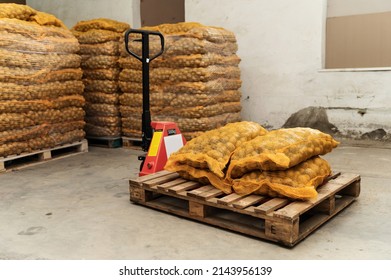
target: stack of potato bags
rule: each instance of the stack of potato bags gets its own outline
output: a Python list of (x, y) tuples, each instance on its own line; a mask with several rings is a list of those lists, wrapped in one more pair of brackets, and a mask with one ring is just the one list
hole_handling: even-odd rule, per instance
[(80, 42), (80, 54), (82, 58), (83, 80), (85, 87), (84, 96), (86, 100), (85, 110), (86, 112), (86, 125), (85, 129), (87, 136), (108, 137), (116, 137), (121, 136), (121, 123), (119, 107), (119, 96), (120, 92), (118, 82), (120, 71), (118, 61), (120, 52), (119, 50), (123, 32), (131, 27), (128, 24), (109, 19), (101, 18), (78, 22), (71, 30)]
[(51, 15), (37, 11), (25, 5), (7, 4), (0, 4), (0, 156), (18, 154), (44, 148), (48, 148), (63, 144), (81, 140), (85, 137), (84, 129), (84, 106), (82, 72), (80, 67), (79, 44), (77, 40), (61, 21)]
[[(238, 122), (206, 133), (189, 141), (185, 146), (171, 155), (165, 167), (166, 170), (178, 172), (182, 177), (210, 184), (222, 190), (227, 194), (234, 192), (240, 195), (257, 194), (272, 197), (283, 197), (304, 200), (317, 197), (316, 189), (331, 173), (330, 164), (319, 156), (330, 152), (340, 144), (329, 135), (317, 130), (309, 128), (299, 128), (280, 129), (268, 132), (258, 125), (250, 122)], [(247, 134), (242, 131), (255, 128), (254, 133)]]
[[(162, 56), (157, 58), (150, 63), (150, 82), (151, 112), (153, 120), (170, 121), (176, 121), (185, 138), (190, 139), (205, 131), (220, 127), (228, 123), (240, 121), (241, 106), (240, 102), (241, 94), (239, 90), (241, 86), (239, 63), (240, 59), (236, 54), (238, 48), (235, 35), (231, 32), (222, 28), (204, 26), (198, 23), (179, 23), (175, 24), (167, 24), (151, 27), (146, 27), (142, 29), (162, 32), (165, 39), (165, 50)], [(123, 69), (120, 75), (120, 86), (123, 92), (120, 99), (123, 128), (123, 134), (127, 136), (141, 136), (142, 90), (142, 63), (124, 51), (120, 63)], [(160, 49), (160, 39), (155, 36), (150, 38), (150, 56), (158, 53)], [(132, 40), (141, 38), (137, 36), (130, 36), (130, 50), (141, 56), (141, 43)]]

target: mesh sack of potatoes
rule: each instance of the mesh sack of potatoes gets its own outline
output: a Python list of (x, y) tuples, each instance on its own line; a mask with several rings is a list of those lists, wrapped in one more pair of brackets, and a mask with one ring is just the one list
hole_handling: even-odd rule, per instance
[(75, 54), (69, 54), (47, 53), (23, 53), (15, 51), (11, 51), (5, 50), (0, 48), (0, 66), (5, 67), (27, 68), (36, 69), (43, 69), (48, 68), (52, 69), (73, 68), (79, 68), (81, 60), (79, 55)]
[[(160, 92), (150, 92), (150, 103), (154, 106), (158, 106), (164, 108), (162, 107), (170, 106), (170, 103), (176, 98), (175, 94)], [(143, 98), (142, 93), (124, 93), (119, 96), (121, 106), (138, 107), (142, 110), (142, 104)]]
[[(181, 55), (164, 58), (160, 57), (154, 60), (151, 64), (151, 68), (165, 67), (172, 68), (193, 67), (191, 68), (209, 67), (207, 66), (217, 65), (238, 66), (241, 60), (236, 54), (228, 56), (224, 56), (217, 53), (208, 53), (206, 54), (201, 54)], [(118, 60), (122, 68), (133, 69), (140, 69), (140, 61), (133, 59), (133, 57), (123, 57)]]
[[(203, 68), (155, 68), (150, 71), (150, 82), (152, 83), (159, 84), (163, 82), (170, 81), (171, 83), (188, 82), (205, 82), (221, 78), (232, 79), (240, 79), (240, 71), (238, 67), (226, 66), (210, 66)], [(142, 82), (142, 70), (124, 69), (120, 75), (120, 81)]]
[(117, 105), (103, 104), (96, 104), (87, 102), (84, 108), (88, 116), (113, 116), (111, 117), (119, 116), (119, 108)]
[(46, 124), (41, 124), (43, 125), (39, 125), (18, 129), (14, 129), (0, 132), (0, 145), (11, 142), (17, 142), (24, 141), (44, 135), (46, 135), (50, 129), (50, 125)]
[(81, 56), (82, 58), (81, 65), (83, 69), (83, 70), (90, 69), (111, 68), (117, 68), (119, 71), (118, 63), (118, 59), (116, 56), (108, 55), (83, 55)]
[[(217, 53), (222, 55), (227, 56), (235, 54), (238, 50), (238, 46), (236, 42), (232, 42), (216, 43), (211, 42), (194, 38), (190, 38), (176, 37), (178, 38), (166, 39), (167, 43), (165, 48), (165, 52), (166, 56), (187, 55), (198, 54)], [(160, 46), (152, 44), (152, 49), (158, 49)]]
[(121, 33), (130, 28), (128, 24), (114, 20), (106, 18), (99, 18), (90, 20), (83, 21), (79, 21), (73, 28), (73, 30), (81, 32), (86, 32), (90, 30), (105, 30), (117, 32)]
[(118, 104), (119, 100), (119, 96), (118, 94), (114, 94), (98, 92), (85, 92), (84, 95), (85, 100), (90, 103), (105, 104)]
[(119, 54), (119, 42), (111, 41), (108, 42), (96, 44), (81, 44), (79, 53), (82, 55), (107, 55), (118, 56)]
[(241, 120), (241, 116), (240, 112), (235, 112), (231, 113), (227, 113), (210, 117), (198, 118), (180, 118), (176, 117), (156, 116), (156, 120), (162, 121), (166, 120), (176, 122), (181, 129), (181, 131), (189, 132), (194, 131), (206, 131), (218, 128), (232, 122), (237, 122)]
[(206, 26), (200, 23), (196, 22), (181, 22), (173, 24), (163, 24), (155, 26), (146, 26), (142, 29), (158, 31), (166, 35), (173, 35), (171, 34), (179, 35), (196, 38), (201, 40), (205, 40), (217, 42), (228, 42), (226, 41), (236, 42), (236, 38), (234, 33), (230, 31), (220, 27)]
[(291, 128), (274, 130), (263, 136), (251, 140), (238, 147), (232, 156), (230, 164), (227, 173), (227, 178), (239, 178), (244, 174), (253, 170), (284, 170), (310, 158), (317, 155), (323, 155), (330, 152), (340, 144), (330, 135), (315, 129), (300, 127), (295, 128)]
[(1, 93), (0, 96), (0, 101), (15, 100), (47, 100), (54, 99), (58, 98), (62, 96), (73, 95), (77, 95), (82, 94), (84, 87), (83, 81), (74, 81), (70, 81), (58, 82), (54, 82), (43, 84), (38, 84), (22, 85), (11, 83), (4, 83), (0, 82)]
[[(121, 76), (120, 74), (119, 84), (121, 91), (125, 93), (142, 93), (142, 83), (140, 82), (133, 82), (121, 81)], [(162, 91), (163, 89), (162, 85), (160, 85), (150, 84), (150, 92), (155, 92)]]
[(78, 40), (80, 44), (96, 44), (103, 43), (111, 41), (120, 41), (121, 37), (122, 37), (122, 33), (108, 30), (99, 29), (92, 29), (84, 32), (73, 30), (72, 31), (72, 32)]
[(97, 126), (112, 127), (117, 127), (121, 125), (121, 118), (117, 116), (117, 117), (96, 116), (86, 116), (85, 119), (86, 123), (92, 124)]
[[(34, 39), (27, 35), (23, 35), (15, 33), (8, 32), (0, 29), (0, 47), (4, 48), (10, 51), (15, 51), (22, 50), (26, 52), (41, 53), (39, 52), (47, 53), (45, 52), (64, 53), (62, 54), (70, 53), (74, 53), (78, 52), (79, 48), (79, 44), (75, 38), (64, 38), (54, 37), (48, 38), (46, 37)], [(0, 19), (0, 27), (4, 20)]]
[(85, 135), (85, 131), (82, 129), (76, 129), (71, 131), (63, 133), (53, 133), (48, 136), (54, 141), (54, 145), (56, 146), (64, 144), (69, 143), (80, 141), (84, 139)]
[[(202, 106), (211, 106), (213, 105), (218, 106), (224, 102), (231, 103), (233, 102), (240, 106), (241, 92), (239, 91), (223, 91), (225, 92), (214, 94), (175, 94), (174, 97), (170, 103), (171, 106), (177, 108), (191, 107)], [(180, 109), (183, 110), (185, 109)]]
[(72, 121), (60, 123), (54, 123), (47, 126), (49, 126), (49, 130), (48, 134), (59, 133), (64, 133), (69, 132), (75, 130), (83, 130), (85, 124), (84, 120), (75, 120), (77, 121)]
[(19, 142), (13, 141), (15, 142), (10, 142), (5, 144), (1, 144), (0, 142), (0, 157), (4, 157), (12, 155), (16, 155), (20, 154), (24, 152), (30, 152), (31, 150), (29, 147), (28, 143), (25, 141)]
[(85, 127), (85, 132), (86, 130), (87, 135), (98, 137), (102, 137), (106, 136), (116, 137), (121, 135), (121, 127), (117, 126), (100, 126), (89, 123), (87, 123)]
[(85, 87), (85, 92), (96, 92), (113, 93), (117, 93), (119, 88), (119, 84), (115, 81), (109, 80), (99, 80), (87, 79), (83, 79), (83, 80)]
[(317, 197), (317, 187), (322, 184), (331, 173), (331, 169), (328, 162), (318, 156), (315, 156), (296, 165), (295, 166), (285, 170), (275, 171), (252, 171), (245, 174), (240, 178), (233, 180), (233, 188), (235, 192), (241, 195), (245, 195), (253, 193), (261, 195), (265, 195), (271, 197), (284, 197), (292, 199), (305, 200)]
[(50, 108), (50, 102), (48, 101), (35, 100), (31, 101), (12, 101), (0, 102), (0, 114), (7, 113), (21, 113), (31, 111), (42, 111), (47, 109)]
[(222, 78), (220, 79), (214, 80), (206, 82), (181, 82), (163, 85), (164, 92), (180, 93), (181, 94), (185, 93), (188, 94), (203, 94), (220, 93), (227, 90), (238, 90), (241, 86), (242, 83), (240, 79), (226, 79)]
[(26, 21), (30, 19), (30, 17), (36, 14), (36, 10), (26, 5), (21, 5), (10, 3), (3, 3), (5, 4), (0, 4), (0, 18), (4, 18), (17, 19)]
[(0, 67), (0, 82), (22, 84), (26, 84), (26, 85), (34, 83), (37, 84), (41, 84), (53, 82), (58, 81), (81, 80), (82, 76), (82, 72), (81, 69), (75, 68), (64, 69), (58, 70), (52, 70), (48, 68), (44, 69), (32, 69), (12, 67)]
[(208, 131), (189, 141), (181, 148), (178, 151), (171, 154), (164, 168), (167, 170), (175, 172), (180, 171), (185, 172), (195, 178), (208, 178), (211, 184), (225, 192), (231, 192), (227, 188), (220, 184), (226, 175), (224, 171), (228, 163), (232, 153), (240, 144), (256, 137), (268, 133), (265, 129), (257, 123), (244, 121), (242, 122), (230, 123), (220, 128)]
[(60, 20), (54, 16), (50, 14), (43, 12), (37, 11), (37, 13), (31, 17), (30, 18), (31, 20), (29, 21), (35, 22), (40, 25), (43, 26), (53, 26), (62, 28), (66, 29), (66, 27), (64, 23)]
[(194, 106), (190, 107), (180, 108), (173, 106), (164, 107), (160, 110), (159, 114), (167, 115), (176, 116), (184, 118), (200, 118), (212, 116), (219, 115), (226, 113), (239, 112), (241, 111), (241, 106), (240, 102), (222, 102), (222, 103), (205, 106)]
[[(241, 121), (241, 117), (239, 112), (233, 113), (227, 113), (210, 117), (198, 118), (186, 118), (171, 116), (161, 115), (157, 115), (151, 110), (152, 117), (152, 121), (167, 121), (176, 122), (182, 132), (207, 131), (215, 129), (223, 126), (229, 123)], [(141, 131), (141, 115), (136, 115), (132, 116), (127, 116), (122, 118), (123, 127), (129, 127), (134, 130)]]
[(0, 102), (0, 113), (26, 113), (30, 111), (43, 111), (51, 109), (60, 109), (68, 107), (81, 107), (85, 104), (83, 96), (73, 95), (75, 96), (69, 96), (61, 97), (57, 99), (53, 100), (39, 100), (17, 101), (12, 101)]
[(118, 68), (109, 68), (107, 69), (84, 69), (83, 72), (83, 77), (87, 79), (98, 80), (118, 80), (120, 69)]

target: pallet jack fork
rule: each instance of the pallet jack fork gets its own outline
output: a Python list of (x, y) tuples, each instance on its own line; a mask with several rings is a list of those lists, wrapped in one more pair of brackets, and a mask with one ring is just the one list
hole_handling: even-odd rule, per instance
[[(142, 127), (142, 148), (146, 155), (138, 156), (141, 163), (139, 176), (150, 174), (163, 170), (168, 158), (171, 153), (176, 151), (187, 143), (175, 122), (151, 121), (150, 105), (149, 72), (149, 65), (152, 60), (164, 53), (164, 36), (159, 32), (144, 30), (130, 29), (125, 32), (125, 47), (127, 52), (138, 60), (142, 62), (142, 91), (143, 96)], [(131, 34), (141, 34), (141, 39), (132, 40), (132, 42), (142, 42), (142, 55), (138, 56), (129, 46)], [(152, 56), (150, 56), (149, 49), (149, 41), (150, 37), (157, 37), (160, 39), (161, 47), (160, 51)]]

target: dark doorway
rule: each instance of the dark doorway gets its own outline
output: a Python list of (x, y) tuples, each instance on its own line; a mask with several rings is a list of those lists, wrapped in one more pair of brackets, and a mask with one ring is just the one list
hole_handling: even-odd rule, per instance
[(185, 7), (184, 0), (163, 0), (165, 1), (157, 0), (140, 0), (141, 26), (152, 26), (161, 24), (166, 23), (170, 23), (185, 22)]

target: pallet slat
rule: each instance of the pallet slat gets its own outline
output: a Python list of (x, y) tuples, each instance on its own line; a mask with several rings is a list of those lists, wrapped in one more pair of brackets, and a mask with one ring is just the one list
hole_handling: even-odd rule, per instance
[(236, 194), (226, 195), (219, 190), (210, 185), (203, 185), (199, 183), (182, 179), (176, 173), (164, 172), (148, 178), (129, 180), (130, 201), (156, 209), (230, 230), (281, 244), (285, 246), (292, 247), (304, 239), (322, 225), (356, 200), (360, 192), (360, 176), (355, 174), (341, 174), (318, 188), (319, 194), (317, 198), (309, 201), (296, 201), (280, 198), (270, 198), (258, 195), (241, 196)]
[(250, 195), (246, 197), (233, 203), (232, 206), (239, 209), (243, 209), (250, 206), (262, 201), (262, 200), (266, 200), (264, 196), (254, 195)]

